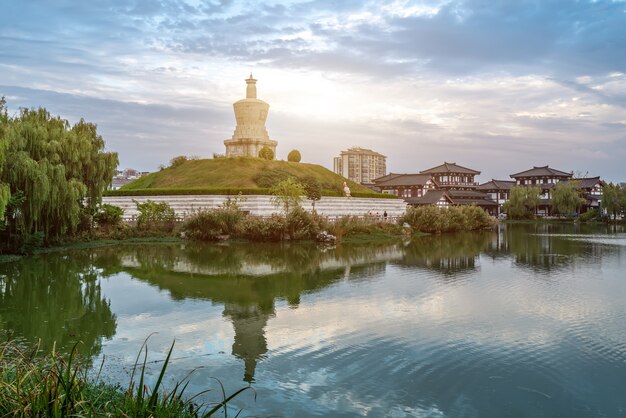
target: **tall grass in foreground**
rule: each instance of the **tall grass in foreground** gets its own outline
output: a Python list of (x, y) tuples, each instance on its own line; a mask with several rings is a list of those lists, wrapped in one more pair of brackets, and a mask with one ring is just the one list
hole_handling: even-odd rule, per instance
[[(209, 390), (190, 396), (186, 392), (189, 382), (189, 375), (169, 390), (163, 389), (163, 380), (174, 346), (173, 342), (156, 382), (151, 389), (145, 382), (145, 372), (147, 360), (147, 352), (146, 339), (140, 350), (133, 368), (128, 388), (124, 389), (118, 386), (108, 385), (99, 380), (99, 374), (94, 380), (88, 377), (88, 369), (77, 360), (76, 345), (68, 356), (62, 356), (53, 349), (50, 355), (42, 358), (37, 355), (39, 347), (29, 350), (12, 342), (0, 343), (0, 416), (10, 416), (23, 417), (29, 416), (50, 417), (85, 416), (167, 417), (210, 417), (221, 411), (226, 418), (228, 415), (227, 404), (240, 393), (253, 388), (246, 386), (227, 396), (219, 380), (221, 401), (198, 404), (196, 398)], [(143, 353), (143, 362), (139, 361)]]

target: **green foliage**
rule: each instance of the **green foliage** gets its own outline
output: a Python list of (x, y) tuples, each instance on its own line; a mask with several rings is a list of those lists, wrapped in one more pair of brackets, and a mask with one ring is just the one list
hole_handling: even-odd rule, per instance
[(301, 153), (297, 150), (293, 149), (295, 150), (290, 151), (287, 158), (289, 160), (287, 161), (299, 163), (301, 160)]
[(515, 220), (524, 219), (530, 219), (534, 218), (536, 209), (540, 202), (541, 187), (537, 186), (515, 186), (511, 189), (509, 201), (505, 202), (502, 208), (503, 212), (507, 213), (509, 219)]
[(320, 200), (322, 195), (322, 191), (321, 186), (319, 182), (315, 177), (311, 176), (304, 176), (300, 181), (304, 188), (304, 193), (308, 200), (312, 200), (314, 206), (316, 201)]
[[(267, 195), (271, 195), (270, 188), (147, 188), (143, 189), (127, 189), (109, 190), (103, 193), (103, 196), (154, 196), (177, 195)], [(351, 196), (355, 197), (389, 199), (397, 199), (395, 195), (370, 192), (353, 192)], [(333, 190), (322, 190), (322, 196), (334, 196), (339, 197), (344, 195), (341, 192)]]
[(124, 211), (122, 208), (113, 205), (107, 204), (102, 204), (97, 210), (94, 216), (94, 221), (100, 226), (114, 227), (121, 224)]
[(552, 191), (551, 202), (551, 206), (554, 211), (562, 215), (569, 216), (576, 214), (581, 205), (585, 200), (581, 196), (581, 191), (579, 187), (579, 183), (576, 181), (570, 181), (566, 182), (558, 182)]
[(2, 124), (0, 131), (0, 147), (2, 154), (0, 161), (0, 205), (5, 208), (8, 203), (7, 187), (11, 194), (22, 192), (25, 198), (19, 207), (15, 207), (0, 240), (3, 244), (20, 241), (19, 236), (32, 236), (38, 233), (43, 234), (45, 242), (55, 241), (77, 230), (83, 205), (93, 210), (101, 200), (102, 193), (110, 183), (118, 162), (117, 154), (104, 152), (105, 142), (97, 132), (96, 125), (81, 120), (71, 127), (65, 119), (53, 117), (43, 108), (35, 110), (22, 109), (17, 117), (8, 117), (2, 101), (0, 108)]
[(253, 178), (257, 185), (262, 188), (270, 188), (275, 186), (282, 181), (290, 177), (294, 177), (291, 174), (281, 169), (274, 169), (262, 171), (256, 174)]
[(304, 192), (305, 194), (304, 188), (298, 181), (291, 177), (289, 177), (270, 189), (273, 196), (272, 201), (275, 206), (282, 209), (286, 215), (292, 209), (300, 206)]
[(291, 240), (314, 239), (319, 231), (319, 227), (315, 219), (312, 214), (308, 212), (300, 206), (295, 206), (287, 213), (285, 221), (286, 223), (286, 230)]
[(166, 202), (162, 202), (158, 203), (150, 200), (142, 203), (136, 202), (136, 207), (140, 214), (137, 218), (137, 228), (141, 230), (148, 230), (170, 232), (174, 229), (176, 219), (175, 212)]
[(277, 242), (282, 241), (285, 237), (286, 223), (285, 216), (275, 214), (267, 218), (247, 217), (242, 223), (242, 237), (252, 241), (269, 242)]
[(603, 186), (603, 193), (601, 203), (602, 207), (606, 212), (610, 219), (617, 219), (619, 215), (626, 213), (626, 188), (611, 183)]
[(188, 239), (202, 241), (214, 241), (225, 235), (234, 235), (240, 232), (243, 227), (242, 222), (245, 218), (245, 214), (239, 207), (239, 199), (234, 199), (228, 198), (218, 209), (202, 211), (198, 212), (186, 220), (182, 227), (182, 231)]
[(476, 206), (471, 205), (465, 206), (454, 206), (447, 208), (440, 208), (430, 205), (428, 206), (409, 207), (404, 215), (400, 220), (401, 224), (406, 223), (410, 225), (413, 231), (417, 232), (432, 233), (454, 232), (484, 229), (495, 226), (495, 219), (490, 216), (482, 209)]
[[(36, 356), (40, 347), (30, 350), (14, 343), (0, 343), (0, 416), (20, 416), (61, 417), (80, 416), (185, 417), (210, 417), (218, 414), (226, 416), (226, 410), (229, 402), (246, 390), (254, 390), (248, 385), (227, 396), (220, 381), (221, 399), (216, 402), (208, 404), (197, 404), (194, 400), (199, 394), (190, 397), (186, 393), (189, 376), (167, 389), (163, 388), (165, 373), (169, 364), (174, 346), (173, 342), (155, 384), (151, 387), (144, 383), (147, 363), (147, 347), (144, 341), (132, 371), (129, 385), (126, 390), (100, 382), (98, 376), (94, 381), (88, 377), (89, 369), (78, 356), (76, 343), (68, 356), (64, 356), (53, 350), (49, 356), (42, 358)], [(143, 351), (143, 362), (138, 362)]]
[(178, 167), (182, 165), (189, 160), (188, 159), (186, 156), (183, 155), (172, 158), (170, 161), (170, 168), (174, 168)]
[(259, 152), (258, 156), (263, 159), (268, 160), (270, 161), (274, 159), (274, 151), (272, 151), (272, 149), (267, 146), (263, 146), (261, 150)]
[(105, 191), (104, 196), (158, 196), (181, 195), (267, 195), (271, 194), (269, 188), (148, 188), (142, 189), (126, 190), (122, 189)]
[(578, 218), (580, 222), (588, 222), (597, 221), (601, 219), (600, 212), (596, 209), (592, 209), (580, 215), (580, 217)]

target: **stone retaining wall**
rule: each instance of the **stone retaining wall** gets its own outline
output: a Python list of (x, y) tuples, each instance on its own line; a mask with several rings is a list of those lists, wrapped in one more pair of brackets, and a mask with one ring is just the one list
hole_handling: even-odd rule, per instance
[[(230, 196), (220, 195), (173, 195), (169, 196), (133, 196), (103, 197), (103, 203), (114, 205), (124, 209), (124, 219), (132, 221), (138, 214), (135, 201), (140, 203), (150, 200), (157, 202), (167, 202), (175, 211), (177, 216), (183, 219), (197, 211), (217, 208)], [(406, 203), (401, 199), (352, 198), (342, 197), (324, 197), (315, 203), (315, 209), (321, 215), (330, 217), (375, 215), (382, 216), (385, 210), (390, 218), (395, 218), (402, 215), (406, 209)], [(238, 196), (243, 200), (240, 204), (241, 209), (255, 216), (269, 216), (280, 211), (271, 203), (271, 196), (259, 195)], [(307, 210), (312, 210), (312, 201), (304, 199), (302, 205)]]

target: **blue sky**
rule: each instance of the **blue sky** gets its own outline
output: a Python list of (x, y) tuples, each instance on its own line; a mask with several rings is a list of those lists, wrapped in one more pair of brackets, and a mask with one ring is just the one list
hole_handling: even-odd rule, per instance
[(22, 107), (43, 107), (75, 123), (80, 117), (97, 124), (110, 149), (120, 153), (120, 166), (152, 171), (178, 154), (206, 157), (224, 152), (223, 140), (231, 136), (235, 123), (231, 104), (245, 95), (245, 79), (251, 71), (258, 80), (258, 96), (271, 104), (267, 125), (271, 138), (279, 141), (278, 158), (284, 158), (292, 148), (300, 149), (304, 161), (332, 167), (332, 157), (351, 145), (371, 148), (388, 156), (388, 171), (414, 172), (448, 161), (481, 170), (481, 182), (547, 163), (560, 170), (603, 177), (614, 182), (626, 180), (626, 1), (500, 1), (496, 0), (438, 1), (217, 1), (122, 0), (102, 1), (22, 1), (0, 0), (0, 95), (6, 96), (11, 113)]

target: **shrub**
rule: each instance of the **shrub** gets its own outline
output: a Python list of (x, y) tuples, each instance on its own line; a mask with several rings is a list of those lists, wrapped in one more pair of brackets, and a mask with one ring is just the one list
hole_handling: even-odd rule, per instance
[(273, 187), (282, 181), (292, 176), (290, 174), (281, 170), (277, 169), (273, 169), (271, 170), (264, 170), (259, 173), (255, 175), (253, 179), (258, 186), (262, 188), (269, 188)]
[(273, 160), (275, 155), (273, 150), (267, 146), (263, 146), (258, 155), (261, 158), (267, 160)]
[(176, 218), (174, 210), (165, 202), (158, 203), (150, 200), (142, 203), (136, 202), (137, 209), (140, 213), (137, 219), (137, 227), (141, 230), (152, 230), (170, 232), (173, 230)]
[(597, 209), (592, 209), (582, 214), (578, 218), (580, 222), (587, 222), (599, 220), (601, 219), (600, 215)]
[(435, 206), (429, 206), (409, 207), (401, 219), (399, 223), (408, 223), (414, 231), (418, 231), (428, 233), (436, 233), (462, 231), (482, 229), (491, 227), (495, 225), (495, 220), (482, 209), (474, 205), (470, 206), (455, 206), (448, 208), (439, 208)]
[(170, 168), (175, 168), (185, 163), (188, 159), (186, 156), (181, 156), (183, 155), (172, 158), (170, 161)]
[(314, 216), (299, 206), (295, 206), (286, 216), (285, 223), (286, 229), (290, 239), (298, 240), (303, 239), (313, 239), (319, 231), (319, 227)]
[(284, 237), (286, 222), (285, 217), (275, 214), (268, 218), (248, 217), (242, 222), (242, 236), (252, 241), (271, 242), (275, 242), (282, 241)]
[(301, 160), (301, 153), (297, 150), (293, 149), (295, 150), (290, 151), (287, 158), (289, 162), (300, 162)]
[(239, 209), (238, 203), (239, 199), (232, 199), (228, 198), (218, 209), (209, 210), (197, 212), (191, 217), (187, 219), (182, 228), (182, 230), (189, 239), (203, 241), (213, 241), (219, 239), (220, 236), (229, 235), (235, 235), (241, 231), (242, 227), (241, 224), (246, 215)]
[(122, 208), (113, 205), (107, 204), (102, 204), (98, 209), (94, 216), (94, 220), (99, 226), (103, 227), (113, 227), (118, 225), (122, 222), (122, 218), (124, 211)]

